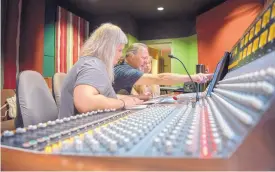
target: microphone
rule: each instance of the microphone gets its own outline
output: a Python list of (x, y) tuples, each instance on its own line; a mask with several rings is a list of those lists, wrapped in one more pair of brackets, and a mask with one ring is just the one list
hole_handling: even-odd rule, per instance
[(170, 54), (171, 55), (167, 55), (172, 59), (175, 59), (179, 61), (182, 65), (187, 73), (190, 79), (193, 84), (195, 89), (196, 89), (196, 102), (200, 101), (199, 100), (198, 90), (196, 85), (194, 81), (192, 79), (189, 73), (184, 64), (181, 60), (174, 56)]

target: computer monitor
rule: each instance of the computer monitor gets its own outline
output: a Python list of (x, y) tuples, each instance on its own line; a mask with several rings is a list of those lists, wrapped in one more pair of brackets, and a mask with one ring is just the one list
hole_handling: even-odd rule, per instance
[(229, 52), (225, 52), (224, 56), (222, 58), (218, 63), (215, 70), (213, 77), (208, 87), (207, 94), (205, 95), (210, 96), (211, 94), (211, 93), (215, 87), (218, 81), (222, 80), (224, 78), (228, 71), (228, 67), (229, 63), (230, 54)]

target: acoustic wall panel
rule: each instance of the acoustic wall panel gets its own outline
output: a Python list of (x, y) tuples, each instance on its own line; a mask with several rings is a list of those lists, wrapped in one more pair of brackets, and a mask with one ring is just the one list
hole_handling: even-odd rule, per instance
[(54, 75), (55, 71), (55, 29), (56, 17), (57, 11), (56, 13), (57, 6), (55, 1), (51, 0), (47, 0), (46, 2), (45, 17), (44, 36), (44, 50), (43, 69), (43, 76), (46, 77), (51, 77)]
[(55, 72), (68, 72), (73, 65), (78, 59), (79, 57), (80, 49), (84, 42), (87, 38), (89, 33), (89, 22), (88, 22), (82, 18), (72, 13), (61, 7), (58, 7), (57, 12), (57, 19), (55, 33), (56, 31), (56, 38), (55, 36), (56, 41), (55, 52), (56, 50), (55, 63)]

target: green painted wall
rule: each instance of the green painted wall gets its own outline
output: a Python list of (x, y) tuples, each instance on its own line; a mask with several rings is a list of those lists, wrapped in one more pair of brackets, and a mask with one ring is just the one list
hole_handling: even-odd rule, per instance
[[(197, 35), (195, 35), (188, 37), (184, 38), (172, 39), (172, 43), (171, 47), (172, 51), (171, 51), (173, 55), (179, 58), (185, 65), (190, 74), (192, 74), (196, 73), (196, 64), (198, 64), (198, 54), (197, 39)], [(171, 62), (171, 72), (174, 73), (186, 74), (186, 73), (180, 62), (179, 62), (176, 60), (172, 59)]]
[[(198, 52), (197, 39), (197, 35), (193, 35), (189, 37), (179, 38), (163, 39), (157, 40), (141, 41), (139, 41), (148, 45), (153, 44), (170, 44), (171, 46), (171, 53), (183, 61), (186, 67), (190, 74), (194, 74), (196, 71), (196, 64), (198, 64)], [(177, 60), (172, 59), (171, 62), (171, 72), (174, 73), (186, 74), (183, 67), (182, 66)]]
[(133, 36), (129, 34), (126, 34), (127, 38), (128, 38), (128, 42), (126, 46), (125, 44), (125, 48), (123, 50), (123, 56), (125, 56), (126, 51), (130, 45), (132, 45), (134, 43), (138, 42), (137, 38), (136, 38)]
[(43, 76), (46, 77), (51, 77), (54, 75), (55, 71), (55, 30), (56, 12), (57, 6), (55, 2), (53, 1), (46, 1), (45, 19), (44, 32), (44, 50), (43, 69)]

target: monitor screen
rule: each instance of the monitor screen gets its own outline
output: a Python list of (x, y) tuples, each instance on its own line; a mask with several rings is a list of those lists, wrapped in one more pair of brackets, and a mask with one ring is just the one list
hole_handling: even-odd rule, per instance
[(222, 80), (227, 73), (228, 71), (229, 60), (230, 54), (229, 52), (225, 52), (224, 56), (222, 58), (218, 63), (215, 70), (213, 77), (208, 87), (207, 94), (207, 96), (210, 96), (212, 91), (213, 91), (214, 88), (218, 81)]

